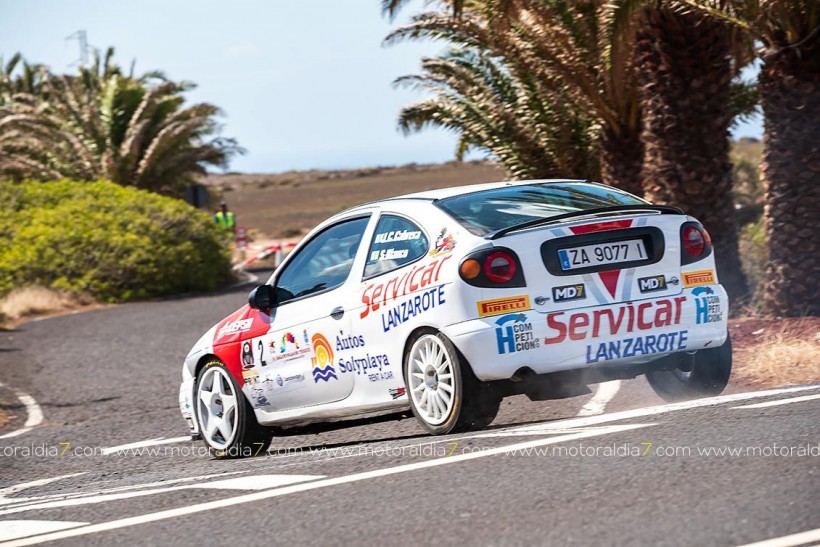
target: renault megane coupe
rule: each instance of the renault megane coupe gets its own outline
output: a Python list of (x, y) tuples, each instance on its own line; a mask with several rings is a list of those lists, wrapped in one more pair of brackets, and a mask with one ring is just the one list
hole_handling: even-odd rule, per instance
[(728, 299), (718, 281), (710, 235), (698, 221), (672, 206), (657, 206), (615, 188), (586, 181), (552, 180), (496, 183), (423, 192), (361, 205), (337, 214), (310, 232), (264, 284), (251, 291), (248, 303), (207, 331), (185, 358), (179, 399), (182, 414), (194, 437), (201, 437), (217, 458), (256, 454), (268, 446), (277, 428), (411, 411), (432, 435), (483, 428), (493, 420), (504, 397), (524, 393), (533, 401), (589, 394), (589, 384), (644, 375), (663, 399), (672, 400), (718, 394), (727, 386), (733, 360), (727, 330)]

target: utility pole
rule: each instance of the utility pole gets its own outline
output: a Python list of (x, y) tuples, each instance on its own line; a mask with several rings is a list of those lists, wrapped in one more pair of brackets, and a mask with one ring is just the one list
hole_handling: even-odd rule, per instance
[(87, 34), (85, 30), (79, 30), (66, 38), (66, 40), (77, 39), (79, 44), (80, 54), (80, 59), (69, 66), (73, 66), (78, 64), (82, 67), (87, 67), (89, 60), (88, 52), (89, 48), (87, 38)]

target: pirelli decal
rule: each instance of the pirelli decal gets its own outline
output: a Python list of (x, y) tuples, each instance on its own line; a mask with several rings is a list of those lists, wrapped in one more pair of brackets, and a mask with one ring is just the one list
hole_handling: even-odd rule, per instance
[(683, 282), (683, 286), (686, 288), (715, 284), (715, 275), (713, 270), (702, 270), (682, 274)]
[(523, 311), (531, 309), (529, 296), (525, 295), (516, 296), (477, 302), (478, 313), (480, 317), (490, 316), (507, 313)]

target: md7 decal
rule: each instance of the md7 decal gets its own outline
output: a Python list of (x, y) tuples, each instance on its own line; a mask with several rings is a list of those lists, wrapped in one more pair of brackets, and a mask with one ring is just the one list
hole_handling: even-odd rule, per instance
[(452, 256), (448, 255), (422, 265), (414, 266), (400, 275), (393, 276), (385, 282), (373, 283), (367, 285), (363, 292), (361, 300), (365, 307), (359, 317), (363, 319), (389, 302), (438, 282), (443, 264)]
[(544, 343), (548, 345), (560, 343), (567, 339), (575, 341), (602, 336), (613, 336), (622, 332), (630, 333), (636, 330), (647, 330), (680, 324), (681, 319), (682, 305), (688, 298), (684, 296), (633, 305), (631, 301), (614, 309), (576, 312), (566, 317), (567, 312), (555, 312), (547, 314), (546, 322), (549, 328), (555, 331), (554, 335), (545, 337)]

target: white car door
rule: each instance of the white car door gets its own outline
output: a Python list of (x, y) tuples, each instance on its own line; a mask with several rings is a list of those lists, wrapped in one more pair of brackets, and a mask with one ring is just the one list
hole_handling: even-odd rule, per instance
[(337, 339), (347, 337), (353, 309), (358, 299), (355, 289), (361, 270), (351, 276), (352, 267), (370, 219), (369, 214), (346, 219), (332, 225), (316, 234), (292, 256), (277, 274), (274, 284), (278, 304), (270, 311), (271, 327), (268, 333), (243, 343), (243, 358), (253, 362), (253, 367), (244, 371), (249, 396), (254, 406), (269, 411), (277, 411), (339, 401), (349, 396), (353, 389), (355, 375), (342, 373), (335, 358)]

